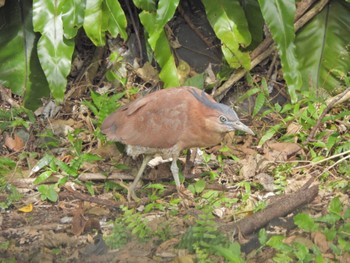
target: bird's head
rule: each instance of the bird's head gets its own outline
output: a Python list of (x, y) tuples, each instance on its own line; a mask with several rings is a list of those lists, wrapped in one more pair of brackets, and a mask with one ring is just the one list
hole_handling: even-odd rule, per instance
[(241, 122), (236, 113), (233, 109), (228, 106), (224, 104), (218, 103), (212, 100), (210, 100), (208, 95), (203, 91), (200, 96), (195, 90), (190, 91), (196, 99), (202, 103), (205, 107), (202, 113), (204, 117), (208, 127), (209, 127), (217, 132), (224, 133), (230, 132), (235, 130), (239, 130), (245, 132), (254, 136), (254, 132), (248, 127)]

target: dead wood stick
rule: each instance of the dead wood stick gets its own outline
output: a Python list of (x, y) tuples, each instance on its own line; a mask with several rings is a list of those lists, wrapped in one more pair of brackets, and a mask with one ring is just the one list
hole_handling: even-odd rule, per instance
[[(270, 56), (275, 49), (273, 43), (271, 36), (268, 36), (251, 54), (251, 69), (262, 62), (265, 59)], [(300, 17), (296, 16), (297, 20), (294, 24), (295, 31), (298, 31), (300, 29), (317, 14), (325, 7), (329, 0), (321, 0), (314, 5), (310, 10)], [(222, 86), (217, 89), (214, 95), (215, 99), (221, 100), (225, 94), (231, 87), (235, 83), (239, 80), (248, 72), (244, 69), (239, 69), (234, 72)], [(296, 11), (297, 14), (302, 14), (301, 9), (305, 10), (309, 7), (301, 4)], [(312, 5), (313, 0), (307, 3)]]
[(275, 202), (266, 207), (265, 209), (239, 221), (236, 223), (229, 223), (219, 228), (225, 233), (232, 233), (232, 236), (235, 236), (239, 234), (248, 235), (268, 224), (271, 220), (278, 217), (285, 216), (292, 212), (299, 207), (311, 202), (318, 194), (318, 186), (316, 185), (306, 189), (302, 188), (296, 192), (292, 194), (287, 195)]
[(149, 198), (142, 198), (139, 203), (133, 202), (129, 202), (123, 201), (115, 202), (117, 201), (103, 199), (85, 194), (79, 192), (74, 190), (67, 187), (68, 188), (66, 188), (68, 192), (60, 192), (59, 194), (60, 198), (67, 199), (75, 198), (81, 200), (86, 201), (91, 203), (95, 203), (101, 205), (111, 208), (118, 209), (122, 205), (126, 205), (131, 208), (137, 207), (138, 205), (145, 204), (149, 202)]
[(327, 100), (327, 106), (324, 110), (321, 115), (318, 119), (315, 126), (312, 129), (309, 135), (305, 141), (302, 143), (305, 145), (311, 141), (315, 136), (316, 133), (320, 126), (322, 121), (325, 116), (335, 105), (339, 104), (339, 101), (345, 101), (345, 100), (350, 98), (350, 87), (343, 92), (339, 94), (334, 97)]
[(116, 172), (107, 176), (101, 173), (83, 173), (79, 175), (78, 179), (82, 181), (91, 181), (110, 180), (134, 180), (135, 177), (127, 173), (123, 172)]
[(97, 197), (92, 196), (75, 191), (68, 189), (67, 188), (68, 192), (61, 192), (59, 193), (60, 199), (70, 199), (74, 198), (92, 203), (94, 203), (105, 206), (111, 208), (119, 208), (121, 204), (124, 204), (121, 202), (117, 202), (109, 200), (101, 199)]

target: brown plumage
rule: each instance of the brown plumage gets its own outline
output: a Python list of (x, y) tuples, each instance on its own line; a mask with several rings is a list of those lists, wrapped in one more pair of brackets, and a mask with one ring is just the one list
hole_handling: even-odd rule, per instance
[(216, 103), (212, 97), (198, 89), (193, 87), (182, 87), (178, 88), (165, 89), (149, 94), (122, 107), (105, 119), (101, 127), (102, 132), (106, 135), (108, 139), (121, 142), (127, 145), (127, 153), (134, 157), (144, 153), (144, 160), (138, 173), (133, 183), (129, 188), (128, 199), (132, 198), (137, 199), (134, 190), (148, 162), (153, 155), (158, 154), (165, 158), (173, 158), (173, 162), (171, 168), (177, 188), (181, 187), (178, 175), (178, 169), (176, 163), (177, 158), (182, 150), (195, 147), (206, 147), (215, 145), (220, 143), (226, 133), (236, 129), (244, 131), (250, 134), (254, 134), (248, 127), (241, 123), (237, 115), (231, 108), (224, 104)]

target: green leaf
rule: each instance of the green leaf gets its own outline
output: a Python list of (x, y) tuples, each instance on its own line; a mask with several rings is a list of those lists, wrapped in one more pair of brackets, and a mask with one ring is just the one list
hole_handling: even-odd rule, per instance
[(68, 39), (70, 39), (76, 36), (78, 31), (81, 27), (83, 25), (84, 17), (84, 13), (86, 1), (84, 0), (61, 0), (62, 2), (62, 17), (64, 32), (64, 36)]
[(245, 262), (241, 257), (241, 253), (240, 246), (238, 242), (234, 242), (229, 245), (229, 247), (225, 247), (221, 245), (215, 245), (210, 247), (214, 250), (214, 252), (217, 254), (224, 257), (227, 261), (228, 262), (234, 262), (236, 263)]
[(103, 0), (86, 0), (86, 4), (83, 27), (87, 35), (93, 43), (97, 46), (101, 46), (105, 45), (105, 34), (103, 30), (102, 29), (103, 11), (102, 6)]
[(261, 138), (258, 145), (260, 146), (264, 144), (267, 141), (273, 137), (279, 130), (282, 126), (281, 124), (276, 124), (278, 125), (275, 125), (268, 130), (266, 132)]
[(88, 191), (91, 196), (94, 196), (94, 192), (95, 194), (92, 182), (86, 182), (85, 184), (85, 188), (86, 187)]
[(67, 164), (60, 160), (59, 159), (55, 159), (55, 163), (61, 170), (69, 175), (74, 177), (78, 175), (78, 174), (77, 170), (73, 168)]
[(249, 32), (251, 33), (252, 38), (252, 42), (250, 46), (249, 47), (250, 50), (254, 48), (259, 44), (262, 42), (264, 34), (263, 27), (264, 29), (264, 20), (261, 13), (260, 7), (258, 1), (254, 0), (247, 0), (245, 1), (241, 1), (242, 8), (244, 9), (245, 15), (246, 15), (249, 28)]
[(302, 74), (303, 82), (302, 90), (308, 90), (311, 88), (312, 93), (328, 94), (335, 95), (339, 93), (341, 88), (342, 82), (338, 77), (337, 71), (346, 72), (350, 72), (350, 55), (348, 46), (350, 42), (350, 4), (343, 1), (336, 0), (329, 4), (316, 16), (298, 32), (296, 39), (297, 52), (300, 63), (300, 70)]
[(54, 98), (59, 102), (63, 101), (65, 91), (67, 83), (67, 77), (71, 68), (71, 61), (74, 48), (74, 41), (65, 39), (63, 32), (63, 26), (61, 10), (62, 6), (57, 1), (43, 0), (34, 0), (33, 5), (33, 19), (34, 31), (42, 33), (37, 45), (39, 59), (43, 70), (49, 84), (49, 87)]
[(87, 153), (83, 153), (79, 158), (84, 162), (91, 162), (89, 163), (101, 160), (103, 160), (103, 158), (95, 154)]
[(276, 44), (281, 60), (284, 78), (287, 82), (289, 94), (293, 103), (297, 102), (297, 97), (296, 92), (300, 90), (302, 83), (301, 75), (298, 69), (299, 65), (296, 53), (294, 41), (295, 36), (294, 29), (294, 17), (296, 8), (295, 5), (295, 1), (266, 0), (259, 0), (259, 2), (264, 19), (268, 26), (272, 36)]
[(56, 191), (55, 190), (55, 186), (53, 185), (39, 185), (37, 188), (38, 190), (41, 194), (41, 199), (44, 200), (48, 199), (49, 200), (52, 202), (56, 202), (58, 199), (58, 195)]
[(294, 217), (294, 223), (300, 228), (308, 232), (313, 232), (317, 230), (318, 229), (318, 225), (313, 218), (310, 217), (310, 215), (304, 213), (300, 213)]
[(30, 175), (32, 175), (32, 174), (37, 172), (43, 168), (49, 165), (55, 158), (54, 156), (47, 154), (45, 154), (44, 157), (41, 158), (32, 169)]
[(333, 198), (330, 203), (329, 206), (328, 210), (330, 213), (334, 213), (338, 215), (343, 211), (343, 206), (338, 196), (334, 198)]
[(343, 218), (344, 216), (344, 219), (349, 219), (350, 217), (350, 207), (346, 209), (348, 210), (345, 211)]
[(254, 116), (261, 110), (265, 103), (265, 94), (264, 96), (263, 92), (262, 92), (258, 93), (258, 94), (256, 98), (255, 104), (253, 112), (253, 116)]
[(224, 56), (230, 67), (235, 68), (242, 66), (246, 69), (250, 69), (250, 59), (249, 54), (240, 51), (240, 46), (247, 47), (251, 42), (251, 37), (244, 12), (238, 0), (231, 1), (227, 0), (219, 0), (215, 1), (207, 0), (203, 0), (207, 17), (216, 35), (221, 41), (223, 45), (222, 50)]
[(264, 246), (266, 243), (268, 239), (267, 233), (265, 229), (263, 227), (259, 232), (259, 239), (260, 245)]
[(151, 12), (156, 10), (156, 5), (155, 0), (133, 0), (134, 3), (136, 7), (142, 10), (148, 11)]
[(280, 250), (286, 247), (286, 246), (283, 242), (284, 238), (283, 236), (279, 236), (275, 235), (277, 236), (273, 236), (265, 243), (269, 246), (278, 250)]
[(200, 73), (202, 74), (198, 74), (190, 78), (186, 79), (185, 83), (184, 81), (184, 86), (191, 86), (196, 87), (200, 89), (203, 89), (204, 87), (204, 73)]
[(108, 30), (113, 37), (117, 37), (118, 34), (120, 34), (122, 38), (126, 41), (128, 37), (127, 32), (126, 34), (127, 21), (123, 10), (120, 5), (118, 1), (114, 0), (106, 0), (106, 5), (109, 11), (106, 15), (109, 17)]
[(203, 192), (204, 188), (205, 190), (206, 182), (203, 180), (199, 180), (195, 183), (194, 188), (195, 186), (195, 191), (196, 193), (200, 193)]
[(39, 184), (43, 182), (49, 178), (52, 174), (54, 172), (50, 171), (46, 171), (42, 173), (34, 180), (33, 184)]
[(310, 255), (309, 248), (304, 244), (302, 244), (297, 242), (293, 244), (294, 248), (294, 254), (296, 255), (299, 260), (298, 262), (310, 262), (310, 260), (306, 260)]
[(31, 1), (8, 1), (4, 6), (0, 8), (0, 62), (0, 84), (11, 89), (13, 93), (23, 96), (25, 94), (24, 106), (33, 110), (37, 108), (42, 104), (40, 98), (50, 95), (47, 81), (39, 61), (36, 49), (36, 44), (39, 36), (33, 32), (32, 11), (32, 6)]
[(160, 0), (158, 3), (158, 8), (156, 13), (151, 13), (147, 11), (142, 11), (139, 16), (142, 23), (145, 29), (148, 33), (148, 42), (151, 48), (154, 52), (155, 58), (161, 69), (159, 76), (164, 83), (164, 87), (175, 87), (180, 85), (174, 58), (171, 51), (170, 46), (165, 33), (164, 28), (166, 24), (173, 16), (177, 7), (179, 0), (168, 1), (166, 0)]
[(9, 171), (10, 171), (14, 168), (16, 167), (16, 162), (9, 158), (5, 157), (0, 157), (0, 175), (4, 174)]
[(165, 190), (165, 186), (161, 184), (150, 184), (145, 188), (149, 189), (164, 190)]
[(238, 98), (238, 101), (239, 103), (242, 102), (250, 97), (255, 94), (259, 94), (257, 93), (261, 92), (261, 89), (256, 87), (255, 88), (251, 88), (248, 90), (242, 95)]
[(325, 235), (327, 240), (330, 241), (334, 240), (334, 239), (336, 236), (338, 231), (337, 230), (334, 226), (332, 228), (323, 230), (323, 232)]

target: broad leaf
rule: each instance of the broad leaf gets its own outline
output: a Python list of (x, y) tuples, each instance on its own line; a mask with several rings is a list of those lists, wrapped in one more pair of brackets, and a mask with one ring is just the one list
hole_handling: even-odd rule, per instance
[(125, 41), (127, 38), (126, 28), (127, 26), (127, 21), (123, 10), (120, 5), (118, 1), (114, 0), (86, 0), (86, 4), (84, 21), (83, 26), (86, 33), (92, 42), (97, 46), (104, 46), (106, 41), (105, 35), (107, 30), (114, 38), (119, 34)]
[(252, 43), (250, 44), (249, 49), (253, 49), (259, 44), (260, 44), (263, 39), (264, 35), (263, 26), (264, 28), (264, 20), (262, 16), (259, 4), (256, 0), (243, 0), (242, 2), (241, 0), (242, 7), (245, 13), (247, 20), (252, 39)]
[(70, 39), (76, 36), (78, 29), (83, 25), (84, 17), (84, 13), (86, 0), (63, 0), (62, 3), (62, 17), (64, 32), (64, 36), (68, 39)]
[(224, 56), (230, 67), (235, 68), (242, 66), (248, 70), (250, 67), (250, 59), (248, 54), (240, 51), (240, 47), (247, 47), (251, 41), (251, 37), (244, 12), (238, 0), (231, 1), (227, 0), (219, 0), (215, 1), (207, 0), (202, 0), (206, 11), (207, 17), (215, 33), (222, 43), (222, 49)]
[(136, 7), (142, 10), (151, 12), (156, 10), (156, 7), (155, 0), (133, 0), (134, 3)]
[(150, 46), (154, 52), (155, 58), (157, 62), (161, 67), (161, 71), (159, 75), (164, 82), (165, 87), (174, 87), (180, 85), (174, 58), (171, 51), (170, 46), (165, 33), (164, 28), (166, 24), (173, 16), (177, 7), (179, 0), (171, 1), (164, 0), (160, 0), (158, 4), (158, 8), (156, 13), (151, 13), (147, 11), (142, 11), (139, 16), (142, 23), (145, 29), (148, 33), (148, 42)]
[(318, 94), (327, 93), (331, 95), (338, 94), (340, 90), (337, 88), (342, 84), (333, 70), (338, 70), (345, 73), (350, 72), (350, 55), (349, 51), (350, 35), (350, 5), (342, 1), (332, 1), (332, 3), (325, 7), (323, 11), (311, 20), (298, 34), (296, 39), (297, 51), (300, 62), (300, 69), (302, 73), (303, 83), (302, 90), (307, 90), (312, 89), (313, 93)]
[(103, 0), (86, 0), (86, 5), (84, 21), (83, 26), (85, 31), (87, 35), (93, 43), (97, 46), (103, 46), (105, 43), (105, 35), (103, 29), (102, 31), (103, 21), (103, 11), (102, 6)]
[(61, 10), (62, 6), (62, 1), (40, 0), (34, 0), (33, 7), (33, 19), (34, 31), (39, 32), (42, 34), (37, 46), (39, 59), (47, 79), (53, 97), (59, 102), (63, 100), (65, 90), (67, 83), (67, 77), (71, 68), (71, 60), (74, 48), (74, 43), (72, 40), (68, 40), (64, 38), (63, 26)]
[(297, 97), (296, 92), (301, 89), (302, 79), (298, 67), (298, 61), (296, 54), (294, 40), (295, 36), (294, 29), (294, 17), (296, 8), (295, 5), (295, 1), (266, 0), (259, 0), (263, 16), (268, 26), (272, 36), (277, 46), (283, 69), (284, 78), (288, 86), (289, 94), (293, 103), (297, 101)]
[(4, 86), (10, 88), (12, 92), (18, 95), (23, 95), (25, 92), (25, 99), (24, 103), (27, 108), (36, 109), (41, 103), (40, 98), (49, 95), (48, 84), (40, 64), (36, 50), (36, 43), (39, 37), (33, 32), (31, 2), (25, 1), (21, 3), (18, 1), (7, 1), (5, 5), (0, 10), (0, 71), (0, 83)]
[(107, 29), (115, 39), (119, 33), (123, 39), (127, 40), (128, 36), (126, 32), (127, 22), (124, 12), (120, 5), (118, 1), (114, 0), (106, 0), (106, 5), (109, 11), (107, 15), (109, 17), (109, 21)]

